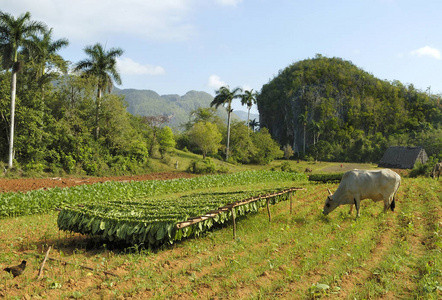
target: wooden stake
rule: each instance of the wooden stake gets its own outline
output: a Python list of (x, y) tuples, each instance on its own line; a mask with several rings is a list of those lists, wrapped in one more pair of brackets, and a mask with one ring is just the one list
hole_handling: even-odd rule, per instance
[(290, 214), (292, 214), (292, 203), (293, 201), (292, 200), (293, 196), (292, 198), (293, 194), (293, 192), (290, 192), (290, 197), (289, 195), (290, 199)]
[(268, 197), (266, 202), (267, 206), (267, 209), (269, 217), (269, 222), (271, 222), (271, 214), (269, 206), (269, 199)]
[(231, 213), (232, 211), (233, 227), (233, 239), (236, 239), (236, 227), (235, 214), (235, 210), (232, 206)]
[(40, 280), (42, 278), (43, 274), (44, 264), (45, 266), (46, 261), (48, 258), (49, 253), (51, 249), (51, 247), (50, 245), (46, 253), (46, 254), (39, 271), (37, 280)]
[[(52, 261), (56, 261), (61, 263), (64, 265), (70, 265), (77, 266), (83, 269), (92, 270), (90, 271), (95, 271), (94, 268), (82, 265), (78, 265), (73, 263), (68, 262), (58, 259), (50, 257), (47, 257), (48, 260)], [(104, 274), (118, 277), (120, 276), (111, 272), (106, 271), (102, 271)], [(22, 253), (34, 255), (36, 256), (39, 257), (41, 256), (39, 254), (31, 253), (25, 251), (25, 252)]]

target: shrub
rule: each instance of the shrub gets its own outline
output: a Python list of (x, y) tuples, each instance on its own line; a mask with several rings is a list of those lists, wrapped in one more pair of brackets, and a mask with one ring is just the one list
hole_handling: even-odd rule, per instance
[(290, 166), (289, 162), (286, 161), (282, 163), (281, 166), (281, 171), (287, 172), (291, 172), (293, 171)]
[(435, 156), (431, 156), (425, 164), (419, 163), (421, 162), (416, 163), (414, 167), (410, 172), (408, 176), (408, 177), (413, 178), (415, 178), (419, 176), (429, 176), (434, 166), (438, 161), (437, 157)]
[(195, 161), (192, 161), (187, 169), (188, 172), (195, 174), (212, 174), (216, 172), (216, 168), (215, 164), (212, 159), (208, 158), (203, 159)]

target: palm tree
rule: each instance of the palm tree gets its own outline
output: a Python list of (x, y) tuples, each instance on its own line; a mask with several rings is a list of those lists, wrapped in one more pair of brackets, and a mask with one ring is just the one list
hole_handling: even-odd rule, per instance
[(319, 140), (320, 134), (322, 133), (323, 127), (323, 123), (321, 122), (317, 122), (313, 120), (312, 120), (310, 124), (309, 125), (310, 129), (313, 133), (313, 144), (315, 145)]
[(222, 86), (219, 90), (215, 91), (216, 95), (214, 99), (210, 104), (211, 107), (214, 106), (217, 108), (221, 105), (226, 105), (227, 115), (228, 113), (227, 128), (227, 135), (226, 156), (226, 161), (228, 161), (229, 154), (230, 132), (230, 125), (231, 113), (233, 110), (231, 106), (233, 99), (242, 97), (241, 96), (242, 89), (238, 87), (230, 91), (229, 86)]
[(119, 74), (116, 68), (116, 58), (123, 54), (123, 50), (119, 48), (111, 48), (107, 52), (99, 42), (92, 46), (88, 46), (84, 49), (85, 53), (91, 58), (80, 61), (77, 63), (74, 70), (77, 71), (81, 71), (87, 76), (97, 81), (96, 117), (96, 129), (95, 136), (98, 140), (100, 127), (99, 126), (99, 117), (101, 106), (101, 100), (103, 92), (107, 89), (109, 93), (113, 85), (112, 81), (115, 81), (119, 86), (122, 82)]
[(245, 89), (244, 94), (241, 95), (241, 104), (243, 105), (247, 105), (248, 111), (248, 115), (247, 119), (248, 129), (249, 131), (250, 125), (249, 127), (250, 117), (250, 111), (254, 103), (255, 105), (257, 100), (256, 98), (257, 96), (257, 92), (253, 92), (253, 88), (252, 90), (246, 90)]
[(44, 32), (46, 30), (46, 26), (43, 22), (31, 21), (31, 14), (27, 12), (15, 18), (11, 15), (0, 11), (0, 51), (2, 59), (2, 67), (7, 70), (12, 69), (11, 76), (11, 104), (10, 121), (9, 144), (8, 168), (12, 168), (13, 164), (14, 125), (15, 121), (15, 106), (16, 90), (17, 74), (20, 70), (23, 63), (18, 61), (18, 52), (20, 48), (33, 48), (34, 44), (30, 37), (33, 34)]
[[(69, 45), (68, 39), (59, 39), (54, 41), (52, 38), (52, 27), (49, 31), (45, 31), (41, 36), (33, 34), (31, 38), (34, 44), (33, 49), (25, 49), (24, 54), (29, 57), (29, 60), (34, 64), (36, 79), (40, 88), (41, 93), (40, 110), (40, 114), (43, 115), (45, 92), (45, 86), (56, 78), (59, 74), (57, 71), (67, 72), (67, 62), (56, 52)], [(55, 72), (52, 70), (55, 69)]]
[(303, 140), (303, 152), (305, 155), (306, 139), (306, 135), (307, 117), (307, 110), (304, 114), (300, 114), (298, 117), (298, 121), (303, 125), (303, 131), (304, 135)]
[(249, 125), (252, 129), (254, 133), (255, 132), (255, 128), (260, 126), (259, 122), (257, 121), (255, 120), (257, 119), (252, 119), (254, 120), (249, 121)]
[(47, 72), (54, 68), (63, 72), (67, 72), (67, 62), (56, 52), (70, 44), (66, 38), (60, 39), (54, 41), (52, 38), (52, 28), (48, 31), (43, 32), (42, 36), (35, 35), (35, 34), (31, 36), (35, 46), (32, 50), (27, 53), (33, 60), (36, 65), (36, 77), (39, 81), (41, 86), (45, 83), (50, 82), (54, 74), (49, 72)]

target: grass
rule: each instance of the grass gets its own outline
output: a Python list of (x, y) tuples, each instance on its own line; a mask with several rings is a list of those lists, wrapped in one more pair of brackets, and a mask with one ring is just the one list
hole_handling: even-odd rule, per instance
[[(114, 298), (155, 299), (265, 299), (273, 298), (296, 299), (440, 299), (442, 295), (442, 189), (440, 182), (425, 178), (411, 179), (404, 178), (399, 191), (396, 212), (382, 213), (382, 204), (366, 200), (362, 202), (361, 217), (355, 222), (355, 216), (348, 216), (348, 207), (339, 207), (326, 218), (320, 213), (327, 194), (326, 188), (336, 189), (337, 184), (301, 183), (308, 190), (296, 192), (291, 215), (288, 201), (271, 206), (272, 220), (269, 224), (265, 208), (237, 221), (237, 240), (232, 240), (232, 225), (223, 226), (197, 237), (154, 251), (135, 246), (126, 249), (97, 242), (92, 238), (58, 231), (56, 225), (57, 213), (11, 218), (0, 220), (0, 233), (3, 241), (0, 245), (0, 267), (16, 264), (27, 258), (29, 266), (23, 275), (14, 279), (7, 273), (0, 273), (0, 297), (11, 299), (27, 297), (86, 299)], [(66, 266), (56, 260), (47, 262), (43, 279), (37, 283), (36, 278), (42, 259), (34, 254), (43, 254), (48, 246), (52, 246), (51, 257), (72, 263)], [(105, 275), (102, 271), (109, 271), (119, 276)], [(92, 267), (93, 271), (82, 269), (80, 265)]]
[[(344, 172), (355, 168), (360, 169), (372, 169), (377, 168), (377, 164), (349, 163), (340, 163), (315, 161), (279, 160), (275, 160), (266, 165), (249, 165), (233, 164), (213, 159), (218, 169), (224, 168), (231, 172), (235, 172), (251, 170), (257, 170), (280, 169), (282, 164), (288, 164), (292, 170), (299, 173), (303, 173), (307, 167), (308, 168), (312, 169), (313, 173), (323, 173)], [(174, 152), (167, 155), (165, 159), (155, 158), (151, 158), (150, 160), (152, 171), (185, 171), (192, 161), (201, 159), (203, 156), (180, 150), (174, 150)], [(178, 169), (175, 168), (175, 163), (178, 162)]]

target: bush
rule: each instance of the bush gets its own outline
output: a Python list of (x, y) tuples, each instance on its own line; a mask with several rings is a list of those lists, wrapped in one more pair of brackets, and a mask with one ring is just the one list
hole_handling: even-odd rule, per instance
[(224, 166), (221, 166), (217, 171), (217, 173), (224, 174), (230, 173), (229, 172), (229, 171), (228, 167)]
[(208, 158), (203, 159), (195, 161), (192, 161), (187, 169), (188, 172), (195, 174), (213, 174), (216, 172), (216, 168), (215, 164), (212, 159)]
[(431, 156), (425, 164), (419, 163), (421, 162), (416, 163), (414, 167), (410, 172), (408, 176), (408, 177), (413, 178), (415, 178), (419, 176), (429, 176), (434, 166), (438, 161), (437, 157), (435, 156)]
[(280, 167), (281, 169), (281, 171), (287, 172), (291, 172), (293, 171), (290, 166), (289, 162), (286, 161), (282, 163)]

